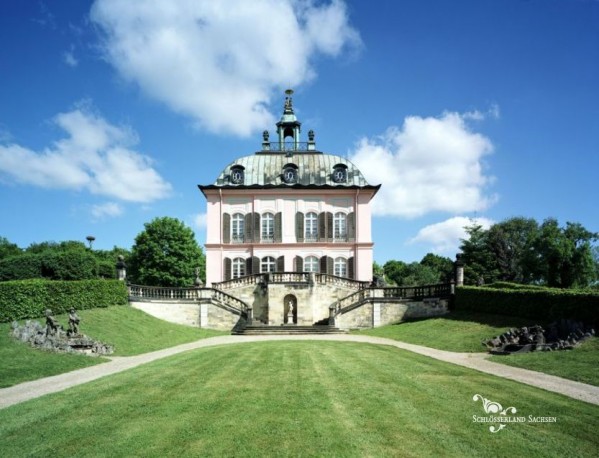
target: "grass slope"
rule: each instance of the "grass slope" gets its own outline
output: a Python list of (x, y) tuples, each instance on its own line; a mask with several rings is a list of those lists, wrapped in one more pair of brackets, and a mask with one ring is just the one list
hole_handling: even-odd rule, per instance
[[(117, 375), (5, 409), (0, 411), (0, 456), (412, 456), (595, 456), (599, 445), (599, 407), (389, 347), (363, 344), (330, 342), (265, 342), (202, 349), (155, 362)], [(511, 424), (495, 435), (488, 430), (489, 424), (473, 422), (473, 416), (485, 416), (482, 403), (472, 399), (476, 393), (505, 406), (515, 406), (520, 416), (556, 416), (558, 423), (525, 423)]]
[[(178, 325), (162, 321), (133, 308), (124, 306), (117, 306), (80, 311), (78, 313), (81, 318), (81, 332), (103, 342), (115, 345), (115, 355), (134, 355), (169, 347), (224, 333)], [(103, 358), (95, 358), (83, 355), (51, 353), (32, 348), (27, 344), (16, 341), (10, 337), (10, 324), (2, 323), (0, 329), (0, 388), (28, 381), (63, 373), (107, 361)], [(60, 315), (56, 318), (67, 328), (68, 319), (67, 315)]]
[(599, 386), (599, 338), (595, 337), (583, 343), (577, 349), (566, 351), (544, 352), (536, 352), (520, 355), (498, 356), (492, 356), (489, 360), (496, 362), (512, 366), (519, 367), (542, 372), (597, 386)]
[(360, 333), (379, 337), (383, 337), (438, 349), (457, 352), (482, 352), (487, 351), (481, 342), (502, 333), (511, 328), (532, 325), (531, 320), (512, 317), (466, 312), (454, 311), (445, 316), (414, 321), (409, 321), (366, 330), (358, 331)]

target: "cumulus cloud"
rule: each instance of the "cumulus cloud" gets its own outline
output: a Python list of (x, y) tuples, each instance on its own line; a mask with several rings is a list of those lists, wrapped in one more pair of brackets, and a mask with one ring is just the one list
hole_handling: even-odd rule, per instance
[(100, 220), (117, 217), (123, 214), (124, 210), (122, 206), (118, 203), (114, 202), (107, 202), (102, 204), (92, 205), (91, 210), (92, 217), (96, 220)]
[(112, 125), (101, 117), (92, 113), (89, 109), (82, 107), (66, 113), (58, 114), (54, 119), (55, 124), (65, 131), (67, 136), (41, 151), (37, 152), (17, 144), (0, 145), (0, 175), (4, 175), (20, 183), (48, 188), (86, 190), (96, 194), (132, 202), (149, 202), (167, 197), (171, 191), (171, 185), (163, 179), (153, 167), (152, 159), (131, 149), (138, 140), (136, 133), (127, 127)]
[(482, 159), (494, 150), (490, 140), (481, 134), (472, 132), (466, 121), (478, 115), (447, 112), (439, 117), (426, 117), (410, 116), (405, 119), (402, 127), (391, 127), (380, 137), (360, 139), (356, 148), (350, 155), (350, 159), (357, 165), (370, 183), (383, 185), (373, 203), (373, 214), (414, 218), (433, 212), (461, 213), (484, 210), (496, 201), (496, 196), (486, 194), (486, 189), (493, 178), (485, 174)]
[(123, 78), (138, 85), (145, 94), (164, 103), (174, 111), (190, 117), (197, 125), (212, 131), (244, 136), (273, 123), (274, 118), (268, 107), (273, 93), (289, 86), (297, 87), (315, 77), (313, 62), (319, 56), (337, 57), (346, 50), (357, 50), (361, 44), (359, 33), (350, 26), (346, 5), (342, 0), (323, 1), (307, 0), (230, 0), (223, 2), (208, 0), (157, 2), (146, 0), (96, 0), (91, 11), (91, 18), (103, 32), (102, 48), (106, 59)]
[(456, 216), (442, 222), (429, 225), (421, 229), (416, 236), (409, 241), (410, 244), (414, 244), (419, 243), (431, 246), (431, 251), (437, 254), (451, 256), (458, 251), (462, 239), (468, 238), (465, 228), (474, 224), (480, 225), (487, 230), (495, 221), (483, 217), (475, 218), (469, 218), (461, 216)]

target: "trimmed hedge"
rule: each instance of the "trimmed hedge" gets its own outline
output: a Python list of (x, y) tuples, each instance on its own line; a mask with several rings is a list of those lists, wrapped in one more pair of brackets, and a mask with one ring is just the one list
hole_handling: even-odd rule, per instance
[(124, 282), (116, 280), (53, 281), (37, 279), (16, 281), (0, 282), (0, 322), (42, 317), (48, 307), (56, 315), (66, 313), (72, 308), (79, 310), (128, 304), (127, 288)]
[(499, 289), (488, 287), (463, 286), (456, 288), (455, 310), (471, 311), (494, 314), (523, 317), (532, 319), (537, 323), (547, 323), (561, 319), (575, 319), (599, 329), (599, 294), (582, 291), (547, 288), (529, 289)]

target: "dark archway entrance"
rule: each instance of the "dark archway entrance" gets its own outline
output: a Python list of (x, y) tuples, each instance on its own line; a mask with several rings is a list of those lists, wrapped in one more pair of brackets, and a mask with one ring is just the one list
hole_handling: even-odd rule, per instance
[(283, 301), (284, 301), (283, 307), (284, 313), (284, 324), (297, 324), (297, 298), (293, 294), (289, 294), (284, 297)]

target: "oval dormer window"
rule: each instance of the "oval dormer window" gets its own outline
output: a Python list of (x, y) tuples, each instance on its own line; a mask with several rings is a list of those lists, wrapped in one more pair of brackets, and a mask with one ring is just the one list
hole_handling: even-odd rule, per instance
[(332, 174), (332, 178), (333, 182), (338, 183), (343, 183), (347, 182), (347, 166), (343, 164), (339, 164), (334, 167)]
[(284, 167), (282, 176), (283, 182), (289, 184), (293, 184), (297, 183), (298, 179), (298, 173), (297, 166), (294, 164), (288, 164)]
[(244, 182), (244, 168), (240, 166), (233, 166), (231, 169), (230, 175), (230, 179), (231, 183), (238, 185), (243, 184)]

